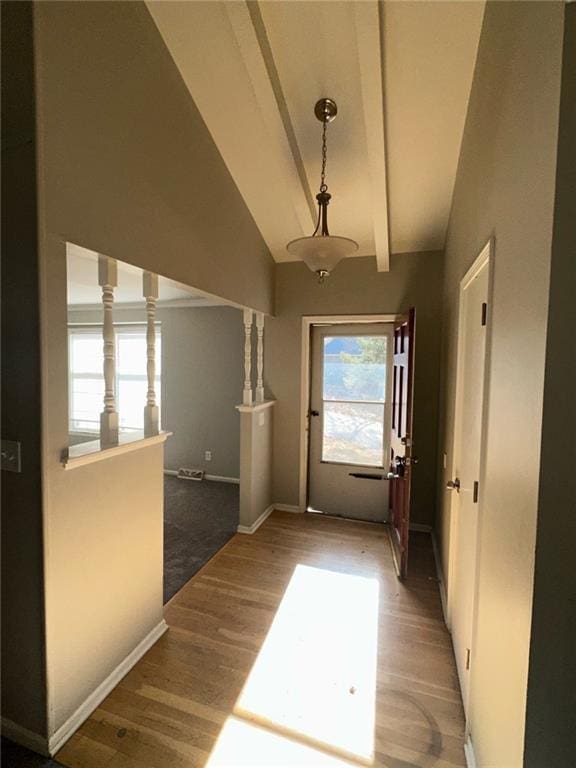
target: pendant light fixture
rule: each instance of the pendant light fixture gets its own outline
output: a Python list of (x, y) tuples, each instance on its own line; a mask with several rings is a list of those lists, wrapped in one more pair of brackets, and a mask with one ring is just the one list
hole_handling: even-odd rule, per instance
[(326, 135), (328, 123), (333, 121), (337, 113), (337, 105), (332, 99), (323, 98), (316, 103), (314, 112), (318, 120), (323, 123), (322, 132), (322, 157), (320, 187), (319, 192), (316, 196), (318, 204), (318, 218), (315, 230), (311, 236), (299, 238), (288, 243), (287, 248), (288, 252), (303, 260), (310, 269), (317, 274), (320, 284), (325, 280), (342, 258), (350, 255), (358, 249), (358, 244), (352, 239), (328, 234), (327, 209), (331, 198), (326, 183), (326, 170), (327, 148)]

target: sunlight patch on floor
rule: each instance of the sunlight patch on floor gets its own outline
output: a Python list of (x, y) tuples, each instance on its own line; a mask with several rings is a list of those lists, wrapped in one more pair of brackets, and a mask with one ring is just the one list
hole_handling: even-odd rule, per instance
[[(234, 709), (235, 718), (230, 720), (221, 734), (214, 758), (229, 751), (238, 759), (225, 765), (261, 765), (260, 751), (250, 752), (260, 739), (274, 749), (296, 749), (294, 739), (298, 740), (303, 762), (294, 758), (289, 765), (306, 766), (310, 750), (321, 749), (332, 754), (326, 765), (339, 765), (338, 758), (351, 758), (369, 764), (373, 760), (374, 743), (379, 587), (377, 580), (298, 564), (265, 641)], [(252, 733), (248, 722), (274, 731), (274, 744), (269, 731), (265, 739), (260, 728)], [(230, 738), (242, 738), (240, 745), (226, 744)], [(239, 750), (248, 750), (243, 763)], [(288, 764), (283, 761), (267, 765)]]
[(323, 752), (293, 739), (278, 734), (268, 729), (234, 717), (230, 717), (222, 730), (205, 768), (351, 768), (357, 765), (337, 756)]

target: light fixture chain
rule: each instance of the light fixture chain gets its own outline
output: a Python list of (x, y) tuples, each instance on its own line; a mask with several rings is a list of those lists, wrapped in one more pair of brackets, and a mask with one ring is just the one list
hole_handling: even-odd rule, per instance
[(322, 142), (322, 158), (321, 179), (320, 192), (327, 192), (327, 186), (325, 180), (326, 172), (327, 150), (326, 134), (327, 132), (327, 121), (323, 121)]

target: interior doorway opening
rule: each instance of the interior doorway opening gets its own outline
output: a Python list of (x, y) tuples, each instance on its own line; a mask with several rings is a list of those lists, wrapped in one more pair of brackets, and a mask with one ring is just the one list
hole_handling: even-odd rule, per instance
[(311, 331), (310, 382), (310, 405), (308, 413), (309, 450), (308, 459), (308, 497), (307, 510), (346, 518), (385, 523), (388, 517), (388, 471), (390, 458), (391, 386), (392, 323), (340, 323), (335, 325), (313, 324)]
[[(356, 474), (385, 476), (388, 472), (389, 442), (385, 439), (389, 431), (391, 393), (390, 362), (392, 326), (397, 316), (393, 314), (378, 315), (310, 315), (302, 318), (302, 343), (300, 438), (300, 473), (299, 506), (302, 511), (330, 513), (329, 509), (318, 509), (310, 495), (312, 475), (312, 436), (311, 423), (317, 422), (318, 437), (315, 457), (327, 475), (344, 473), (345, 481), (371, 484), (372, 488), (387, 486), (386, 481), (351, 476)], [(328, 381), (325, 394), (323, 385), (323, 372), (332, 362), (332, 382)], [(382, 503), (384, 514), (366, 518), (383, 522), (387, 519), (387, 493)], [(310, 411), (323, 411), (324, 402), (328, 404), (329, 416), (324, 430), (324, 414), (313, 416)], [(353, 435), (355, 426), (364, 433), (358, 441), (346, 439), (346, 422), (349, 428), (348, 439)], [(344, 382), (346, 365), (354, 375)], [(314, 348), (317, 352), (316, 372), (314, 377)], [(355, 421), (354, 414), (341, 415), (350, 410), (357, 412)], [(346, 339), (343, 344), (351, 349), (344, 349), (339, 339)], [(373, 489), (367, 496), (377, 496)], [(379, 362), (367, 363), (368, 358)], [(328, 486), (334, 488), (329, 478)], [(354, 460), (350, 452), (357, 454)]]
[[(163, 529), (159, 528), (155, 549), (163, 549), (163, 596), (165, 604), (239, 529), (240, 425), (236, 407), (242, 402), (244, 381), (244, 333), (243, 310), (220, 299), (129, 264), (107, 258), (77, 245), (67, 244), (68, 385), (68, 451), (70, 455), (90, 454), (118, 444), (135, 443), (157, 433), (164, 438)], [(137, 488), (138, 475), (125, 479)], [(109, 443), (105, 443), (104, 420)]]

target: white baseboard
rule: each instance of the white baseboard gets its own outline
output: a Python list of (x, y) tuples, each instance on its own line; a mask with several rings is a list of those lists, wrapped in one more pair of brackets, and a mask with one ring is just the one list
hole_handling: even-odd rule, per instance
[(304, 511), (300, 507), (296, 505), (280, 504), (275, 504), (274, 509), (278, 511), (293, 513), (300, 513)]
[(410, 522), (409, 527), (410, 531), (427, 533), (432, 533), (432, 526), (425, 524), (418, 523), (414, 522)]
[(464, 749), (467, 767), (468, 768), (477, 768), (477, 764), (473, 747), (471, 739), (469, 733), (465, 741), (464, 745)]
[(432, 544), (437, 575), (444, 619), (446, 626), (450, 631), (450, 626), (448, 621), (447, 600), (447, 594), (446, 590), (439, 551), (435, 533), (435, 531), (432, 531)]
[(20, 745), (34, 752), (47, 757), (49, 756), (48, 743), (48, 739), (28, 729), (21, 726), (5, 717), (1, 717), (1, 731), (3, 736)]
[(271, 513), (276, 507), (272, 504), (260, 515), (252, 525), (248, 526), (241, 525), (239, 524), (237, 528), (237, 532), (243, 534), (252, 534), (261, 526)]
[(60, 728), (48, 739), (48, 753), (53, 756), (77, 730), (99, 705), (110, 692), (152, 646), (169, 628), (163, 618), (160, 623), (149, 632), (143, 639), (123, 660), (111, 673), (85, 700)]
[[(204, 479), (217, 482), (221, 482), (235, 484), (240, 485), (240, 480), (239, 478), (208, 474), (204, 474)], [(171, 476), (177, 476), (178, 474), (177, 470), (172, 470), (164, 469), (164, 474)]]

